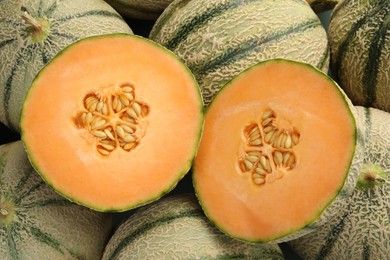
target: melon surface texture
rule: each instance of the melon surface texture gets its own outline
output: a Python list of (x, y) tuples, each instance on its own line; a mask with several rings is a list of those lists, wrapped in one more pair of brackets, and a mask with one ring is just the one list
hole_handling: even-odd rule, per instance
[(172, 189), (189, 170), (197, 150), (203, 125), (203, 104), (199, 88), (193, 76), (186, 66), (170, 51), (142, 37), (125, 34), (114, 34), (86, 38), (67, 47), (40, 72), (33, 82), (23, 106), (21, 118), (21, 136), (33, 165), (46, 181), (67, 198), (100, 211), (122, 211), (139, 206), (159, 198)]
[(179, 57), (183, 59), (194, 74), (201, 88), (206, 106), (211, 100), (217, 91), (228, 81), (240, 72), (260, 61), (273, 58), (282, 58), (306, 62), (326, 72), (328, 68), (329, 58), (327, 35), (320, 21), (307, 2), (303, 0), (218, 0), (214, 1), (204, 0), (181, 0), (170, 4), (159, 18), (153, 27), (149, 37), (176, 53)]
[(123, 16), (135, 19), (148, 20), (156, 20), (159, 16), (165, 9), (173, 0), (104, 0), (108, 3), (118, 11)]
[(364, 166), (361, 173), (362, 178), (358, 184), (365, 182), (373, 183), (372, 187), (363, 188), (358, 186), (348, 200), (346, 208), (338, 213), (334, 219), (316, 231), (289, 243), (294, 250), (305, 259), (388, 259), (388, 255), (390, 251), (390, 230), (389, 213), (390, 191), (389, 183), (390, 173), (390, 114), (386, 112), (373, 108), (356, 107), (360, 119), (364, 120), (365, 146)]
[(347, 199), (354, 190), (362, 162), (363, 138), (357, 128), (359, 121), (355, 120), (354, 107), (336, 83), (325, 74), (310, 65), (286, 60), (277, 59), (259, 63), (246, 70), (223, 87), (206, 111), (203, 135), (193, 169), (193, 179), (195, 190), (203, 209), (210, 220), (224, 232), (235, 238), (255, 242), (284, 242), (311, 232), (332, 218), (338, 211), (346, 206)]
[(0, 145), (0, 259), (29, 259), (33, 260), (50, 259), (100, 259), (106, 244), (112, 231), (112, 219), (109, 215), (96, 212), (71, 202), (54, 192), (31, 167), (22, 143), (19, 141), (7, 144)]
[(344, 0), (339, 3), (333, 11), (328, 30), (329, 38), (329, 42), (331, 49), (331, 64), (332, 72), (336, 80), (345, 91), (355, 105), (378, 108), (385, 111), (390, 112), (390, 4), (388, 0), (377, 0), (373, 1), (363, 0), (359, 1), (355, 0)]
[(19, 132), (20, 113), (23, 101), (32, 81), (42, 67), (46, 64), (59, 52), (68, 45), (84, 37), (101, 34), (114, 33), (133, 33), (129, 27), (116, 11), (103, 1), (99, 0), (86, 0), (81, 2), (77, 0), (49, 0), (45, 1), (31, 0), (20, 1), (10, 0), (2, 0), (0, 4), (0, 25), (1, 29), (0, 40), (0, 58), (1, 62), (0, 73), (0, 121), (15, 131)]
[(132, 259), (164, 259), (168, 258), (177, 259), (284, 259), (283, 254), (278, 245), (267, 244), (261, 245), (242, 242), (229, 237), (222, 233), (210, 223), (203, 213), (194, 194), (183, 194), (164, 198), (152, 204), (140, 209), (127, 219), (117, 230), (110, 240), (106, 248), (103, 256), (103, 260)]

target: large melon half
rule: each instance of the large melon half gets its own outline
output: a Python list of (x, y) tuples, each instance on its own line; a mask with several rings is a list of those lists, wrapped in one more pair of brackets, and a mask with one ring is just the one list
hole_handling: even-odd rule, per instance
[(59, 192), (74, 201), (100, 211), (120, 211), (136, 207), (156, 199), (172, 189), (188, 171), (197, 150), (203, 124), (203, 104), (198, 86), (189, 70), (168, 50), (146, 39), (136, 36), (121, 34), (114, 34), (87, 38), (69, 46), (57, 56), (38, 74), (29, 91), (23, 106), (21, 118), (21, 136), (33, 165), (43, 178)]
[(307, 64), (284, 60), (270, 60), (254, 66), (244, 72), (224, 86), (208, 108), (205, 117), (205, 126), (201, 143), (194, 165), (194, 184), (197, 195), (206, 214), (221, 230), (234, 237), (248, 241), (261, 242), (273, 241), (278, 242), (286, 241), (309, 232), (326, 222), (338, 211), (343, 209), (347, 198), (353, 191), (361, 165), (362, 139), (357, 129), (352, 104), (336, 84), (325, 74)]

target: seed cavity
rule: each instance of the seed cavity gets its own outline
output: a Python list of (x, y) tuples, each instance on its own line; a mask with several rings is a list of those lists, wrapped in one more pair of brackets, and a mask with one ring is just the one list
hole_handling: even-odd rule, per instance
[(83, 107), (82, 111), (77, 112), (74, 118), (74, 123), (77, 128), (87, 130), (96, 141), (95, 146), (97, 151), (100, 155), (107, 156), (119, 148), (124, 151), (128, 152), (137, 147), (141, 139), (140, 132), (145, 133), (145, 129), (141, 129), (148, 124), (140, 124), (140, 120), (147, 120), (144, 118), (148, 115), (150, 108), (146, 103), (136, 99), (135, 88), (131, 83), (124, 83), (120, 85), (113, 85), (98, 89), (97, 91), (87, 94), (83, 100)]
[(250, 123), (244, 128), (243, 135), (243, 142), (245, 149), (243, 154), (239, 156), (238, 161), (239, 167), (242, 173), (250, 173), (252, 182), (256, 185), (261, 186), (274, 181), (294, 169), (297, 163), (297, 159), (293, 150), (294, 146), (298, 145), (301, 137), (299, 132), (295, 127), (287, 125), (288, 119), (281, 122), (277, 113), (271, 109), (267, 109), (262, 114), (259, 121)]

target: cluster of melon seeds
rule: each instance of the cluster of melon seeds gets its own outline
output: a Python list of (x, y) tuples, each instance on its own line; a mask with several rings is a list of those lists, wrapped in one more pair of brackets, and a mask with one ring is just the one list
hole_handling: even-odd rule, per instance
[(257, 185), (261, 185), (272, 182), (284, 176), (286, 172), (292, 169), (296, 166), (297, 160), (292, 148), (299, 143), (300, 138), (300, 134), (297, 129), (291, 126), (286, 120), (278, 119), (274, 111), (268, 110), (263, 113), (260, 123), (254, 122), (247, 125), (244, 130), (243, 136), (245, 149), (244, 154), (239, 157), (238, 161), (240, 169), (244, 173), (250, 173), (253, 182)]
[(146, 124), (142, 124), (141, 120), (149, 113), (149, 106), (144, 103), (136, 100), (133, 84), (126, 83), (119, 86), (110, 86), (102, 88), (95, 92), (86, 95), (83, 101), (84, 111), (78, 112), (75, 118), (75, 125), (79, 128), (88, 130), (97, 141), (96, 147), (98, 152), (103, 155), (108, 155), (119, 147), (123, 150), (128, 152), (135, 148), (139, 143), (145, 131)]

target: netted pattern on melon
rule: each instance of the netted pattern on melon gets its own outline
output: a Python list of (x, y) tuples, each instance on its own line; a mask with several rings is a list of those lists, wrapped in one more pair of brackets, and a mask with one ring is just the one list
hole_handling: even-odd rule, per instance
[(251, 123), (245, 127), (243, 135), (245, 150), (244, 154), (239, 157), (238, 162), (242, 173), (250, 173), (254, 184), (259, 185), (270, 183), (282, 177), (288, 171), (294, 168), (297, 162), (297, 158), (292, 149), (296, 145), (299, 143), (300, 137), (299, 131), (288, 123), (281, 123), (282, 119), (278, 119), (274, 111), (268, 110), (263, 113), (260, 123)]
[(84, 111), (79, 112), (75, 118), (76, 127), (88, 130), (92, 136), (96, 138), (97, 142), (96, 148), (99, 153), (103, 155), (108, 155), (119, 147), (123, 150), (128, 152), (135, 148), (139, 143), (145, 131), (146, 124), (143, 124), (141, 120), (149, 113), (149, 106), (143, 102), (136, 100), (133, 84), (128, 83), (124, 83), (119, 86), (111, 86), (100, 89), (93, 93), (86, 95), (83, 101)]

